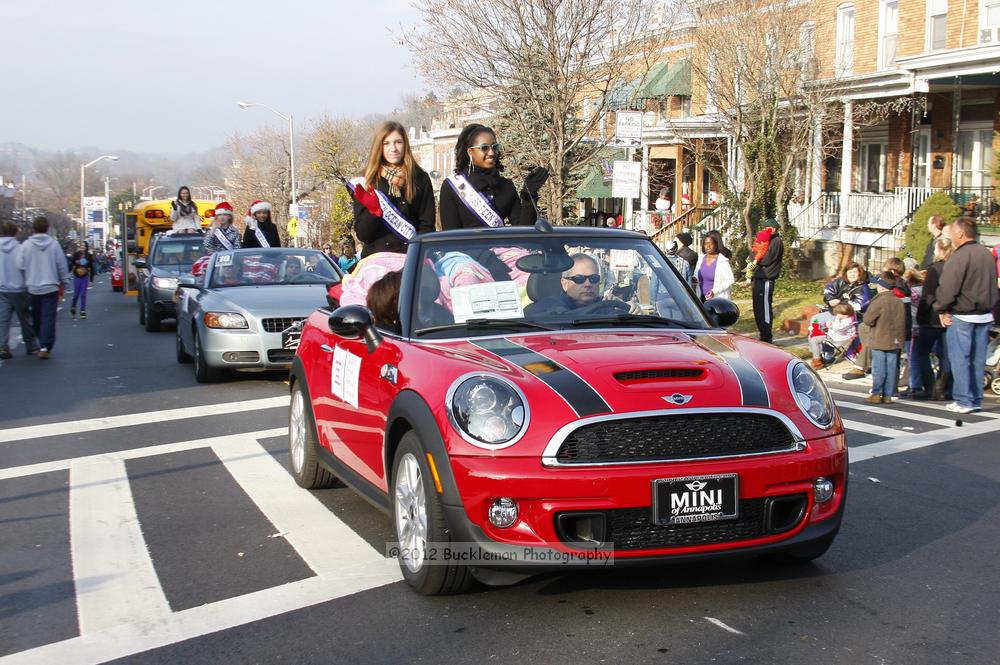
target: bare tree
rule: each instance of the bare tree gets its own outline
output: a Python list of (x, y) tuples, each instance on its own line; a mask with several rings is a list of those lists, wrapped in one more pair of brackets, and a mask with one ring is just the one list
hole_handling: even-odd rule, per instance
[[(462, 0), (416, 0), (415, 5), (423, 20), (420, 29), (406, 32), (401, 38), (410, 46), (426, 79), (443, 90), (453, 87), (498, 98), (499, 107), (511, 110), (509, 126), (522, 126), (519, 146), (531, 161), (550, 170), (547, 192), (542, 196), (554, 222), (562, 221), (575, 174), (591, 163), (607, 141), (593, 139), (613, 102), (610, 95), (615, 88), (644, 76), (663, 45), (669, 21), (661, 19), (666, 7), (646, 0), (482, 0), (473, 3)], [(584, 98), (592, 100), (586, 114), (580, 112)]]
[(79, 210), (79, 186), (80, 160), (74, 153), (55, 153), (39, 159), (37, 163), (37, 174), (33, 197), (35, 204), (50, 210), (67, 210), (72, 211)]

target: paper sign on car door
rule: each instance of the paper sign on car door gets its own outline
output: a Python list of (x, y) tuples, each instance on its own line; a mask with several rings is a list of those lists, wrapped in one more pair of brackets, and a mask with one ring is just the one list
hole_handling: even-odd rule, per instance
[(351, 353), (338, 346), (334, 350), (331, 373), (331, 391), (334, 396), (346, 402), (357, 409), (358, 405), (359, 380), (361, 357)]

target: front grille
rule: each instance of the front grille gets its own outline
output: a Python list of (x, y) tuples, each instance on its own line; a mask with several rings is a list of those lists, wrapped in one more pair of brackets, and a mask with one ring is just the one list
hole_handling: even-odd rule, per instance
[(265, 332), (272, 333), (279, 333), (299, 321), (304, 319), (300, 317), (286, 317), (282, 318), (266, 318), (262, 320), (262, 326)]
[(606, 542), (613, 544), (615, 550), (635, 550), (679, 547), (716, 544), (750, 539), (765, 536), (765, 498), (739, 500), (739, 516), (735, 519), (716, 522), (708, 522), (667, 525), (657, 525), (651, 522), (651, 507), (608, 510)]
[(619, 382), (644, 381), (659, 379), (701, 378), (706, 371), (699, 369), (656, 369), (652, 370), (642, 370), (619, 372), (614, 375)]
[(276, 363), (290, 363), (293, 361), (296, 351), (293, 349), (269, 349), (267, 353), (269, 362)]
[(780, 420), (771, 416), (752, 413), (692, 413), (605, 421), (586, 425), (570, 433), (558, 450), (556, 457), (560, 464), (616, 463), (685, 459), (782, 451), (788, 449), (795, 443), (792, 435)]

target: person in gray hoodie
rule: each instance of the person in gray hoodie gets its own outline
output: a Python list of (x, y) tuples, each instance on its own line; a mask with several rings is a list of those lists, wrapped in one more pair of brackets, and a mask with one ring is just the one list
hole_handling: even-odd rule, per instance
[(64, 291), (68, 276), (68, 267), (62, 249), (55, 239), (48, 235), (49, 223), (45, 217), (40, 216), (33, 219), (33, 235), (22, 245), (19, 255), (19, 265), (24, 271), (27, 291), (30, 295), (34, 329), (40, 343), (39, 358), (48, 359), (55, 342), (55, 330), (57, 306), (60, 295)]
[(18, 257), (20, 253), (20, 244), (16, 239), (18, 229), (15, 223), (5, 222), (0, 225), (0, 359), (9, 359), (13, 357), (9, 344), (9, 333), (13, 315), (17, 315), (21, 328), (21, 333), (28, 356), (38, 352), (38, 344), (29, 313), (29, 298), (26, 288), (23, 270), (18, 267)]

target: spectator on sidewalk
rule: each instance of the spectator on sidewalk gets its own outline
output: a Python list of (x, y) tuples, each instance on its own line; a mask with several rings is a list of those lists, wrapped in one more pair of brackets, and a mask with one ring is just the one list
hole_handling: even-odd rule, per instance
[(978, 243), (978, 229), (975, 221), (967, 217), (960, 217), (948, 227), (948, 234), (955, 247), (954, 253), (945, 263), (938, 286), (934, 309), (939, 315), (941, 324), (947, 328), (946, 339), (949, 360), (954, 381), (952, 390), (955, 401), (946, 406), (951, 411), (964, 414), (980, 410), (983, 396), (983, 381), (989, 332), (993, 322), (993, 311), (998, 299), (996, 263), (988, 248)]
[(9, 335), (12, 316), (16, 314), (20, 325), (22, 337), (28, 356), (38, 352), (38, 342), (34, 333), (29, 310), (29, 297), (26, 287), (23, 269), (19, 267), (19, 257), (21, 246), (16, 239), (18, 228), (14, 222), (5, 222), (0, 225), (0, 359), (9, 359), (13, 357), (9, 343)]
[(86, 319), (87, 290), (94, 280), (94, 258), (89, 248), (89, 243), (85, 242), (82, 247), (71, 256), (70, 270), (73, 280), (73, 294), (70, 312), (72, 320), (76, 318), (77, 304), (80, 304), (80, 319)]
[(707, 234), (703, 237), (702, 244), (703, 255), (698, 260), (695, 273), (698, 285), (698, 292), (703, 302), (715, 298), (729, 298), (729, 289), (736, 280), (729, 261), (721, 251), (721, 246), (713, 235)]
[(893, 274), (887, 271), (880, 274), (874, 283), (877, 292), (864, 315), (864, 323), (869, 329), (868, 344), (871, 350), (871, 357), (873, 380), (873, 390), (867, 401), (874, 403), (891, 403), (897, 395), (898, 371), (899, 356), (905, 341), (906, 326), (905, 305), (893, 292), (896, 282)]
[(927, 229), (931, 235), (931, 239), (926, 248), (923, 260), (919, 267), (926, 271), (934, 262), (935, 244), (935, 240), (941, 237), (945, 224), (945, 218), (940, 215), (931, 215), (928, 220), (927, 225)]
[(829, 362), (823, 357), (829, 355), (831, 360), (838, 350), (843, 351), (846, 357), (850, 357), (857, 344), (857, 315), (851, 304), (846, 302), (840, 302), (832, 308), (832, 312), (822, 313), (811, 322), (810, 336), (808, 340), (812, 356), (812, 367), (817, 370), (822, 368)]
[(690, 233), (682, 232), (677, 234), (676, 238), (680, 244), (677, 253), (689, 264), (691, 274), (694, 275), (698, 259), (698, 254), (691, 247), (693, 239)]
[[(908, 386), (911, 397), (917, 399), (941, 398), (950, 392), (950, 372), (944, 335), (945, 329), (934, 310), (938, 285), (946, 261), (952, 254), (955, 248), (947, 237), (939, 237), (932, 242), (933, 250), (933, 261), (926, 271), (923, 286), (917, 306), (916, 319), (917, 331), (912, 349)], [(937, 353), (939, 370), (936, 378), (930, 362), (931, 352)]]
[(862, 266), (855, 262), (851, 262), (844, 270), (841, 276), (834, 279), (825, 286), (823, 294), (824, 303), (831, 309), (842, 302), (849, 303), (858, 314), (864, 313), (871, 298), (868, 275)]
[[(853, 380), (863, 378), (871, 369), (871, 360), (870, 347), (867, 338), (870, 332), (870, 328), (862, 322), (859, 328), (859, 335), (861, 350), (855, 361), (855, 367), (841, 376), (845, 380)], [(895, 296), (908, 305), (910, 300), (910, 291), (902, 277), (905, 267), (901, 259), (893, 257), (884, 262), (881, 273), (890, 272), (894, 281), (893, 290)], [(909, 338), (910, 315), (908, 307), (904, 307), (906, 337)], [(874, 289), (875, 278), (868, 287)]]
[(353, 242), (349, 242), (342, 245), (339, 258), (336, 259), (339, 266), (344, 273), (349, 273), (358, 262)]
[(64, 291), (68, 275), (68, 269), (62, 250), (57, 242), (48, 234), (49, 222), (43, 215), (34, 219), (32, 227), (34, 232), (23, 245), (19, 257), (19, 265), (24, 271), (27, 290), (31, 297), (31, 305), (34, 332), (38, 338), (40, 347), (38, 356), (42, 359), (48, 359), (54, 346), (56, 334), (56, 312), (59, 299)]
[(757, 263), (752, 276), (752, 298), (755, 321), (762, 341), (769, 343), (773, 341), (772, 327), (773, 323), (773, 294), (775, 283), (780, 275), (783, 257), (783, 243), (779, 233), (775, 232), (771, 238), (766, 252)]

